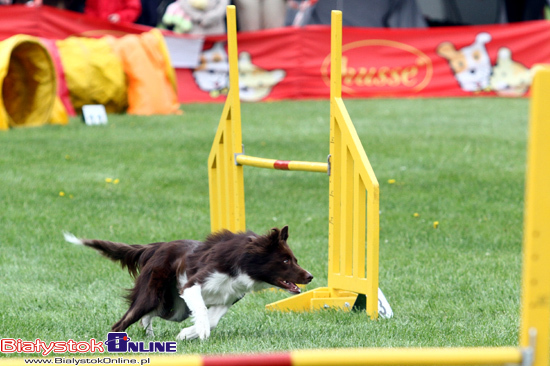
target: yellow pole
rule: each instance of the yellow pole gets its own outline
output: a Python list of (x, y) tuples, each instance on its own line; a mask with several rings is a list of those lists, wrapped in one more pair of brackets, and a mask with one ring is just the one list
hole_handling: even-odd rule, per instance
[(343, 269), (340, 268), (340, 254), (341, 250), (340, 246), (341, 230), (341, 202), (342, 198), (341, 179), (341, 167), (343, 162), (341, 154), (342, 148), (342, 141), (341, 132), (336, 119), (337, 108), (335, 98), (341, 98), (341, 33), (342, 15), (341, 11), (332, 11), (331, 16), (331, 46), (330, 89), (330, 136), (329, 140), (330, 144), (329, 151), (330, 155), (331, 171), (329, 179), (329, 218), (328, 241), (328, 287), (333, 288), (335, 274), (339, 274)]
[(226, 7), (227, 27), (228, 52), (229, 70), (229, 78), (231, 95), (227, 95), (232, 99), (231, 101), (232, 113), (238, 112), (238, 122), (240, 128), (240, 110), (239, 87), (238, 58), (237, 33), (236, 18), (236, 9), (234, 5), (230, 5)]
[(236, 160), (237, 163), (243, 165), (261, 168), (297, 171), (306, 171), (327, 173), (328, 167), (327, 163), (301, 161), (288, 161), (262, 158), (245, 155), (237, 155)]
[(342, 12), (333, 10), (331, 14), (331, 61), (330, 92), (331, 108), (334, 98), (341, 98), (341, 66), (342, 44)]
[[(120, 357), (124, 358), (125, 363), (120, 363), (123, 365), (129, 365), (168, 366), (203, 366), (203, 357), (199, 355), (160, 356), (143, 354), (139, 357), (126, 354), (107, 354), (92, 354), (85, 358), (81, 356), (63, 354), (61, 357), (72, 360), (73, 357), (78, 360), (82, 360), (86, 359), (86, 361), (107, 358), (113, 359), (112, 364), (116, 365), (116, 361)], [(3, 358), (0, 362), (1, 366), (25, 366), (29, 364), (24, 360), (27, 359), (37, 361), (36, 364), (40, 364), (40, 361), (51, 360), (53, 365), (55, 360), (51, 357), (41, 357), (43, 358), (29, 357), (29, 358), (22, 356), (23, 357)], [(136, 363), (131, 363), (134, 359)], [(85, 363), (88, 365), (91, 363)]]
[(501, 348), (390, 348), (368, 349), (339, 349), (292, 351), (291, 356), (293, 366), (365, 366), (381, 366), (414, 365), (422, 366), (441, 365), (502, 365), (521, 364), (523, 358), (521, 349), (509, 347)]
[[(521, 348), (505, 347), (500, 348), (384, 348), (362, 349), (333, 349), (299, 350), (279, 354), (231, 355), (225, 358), (219, 357), (214, 361), (205, 362), (205, 357), (200, 355), (148, 356), (139, 357), (133, 356), (127, 358), (137, 358), (137, 365), (141, 364), (141, 359), (149, 359), (151, 366), (177, 366), (199, 366), (205, 364), (224, 366), (237, 364), (258, 365), (264, 365), (322, 366), (399, 366), (403, 365), (418, 366), (445, 366), (504, 365), (520, 365), (524, 360)], [(5, 358), (1, 365), (10, 366), (21, 366), (26, 365), (23, 357)], [(93, 355), (89, 358), (98, 358)], [(237, 358), (240, 362), (236, 363)]]
[(245, 214), (244, 183), (244, 179), (242, 167), (234, 165), (234, 155), (242, 152), (241, 110), (239, 88), (238, 52), (237, 39), (236, 10), (235, 5), (228, 5), (227, 10), (228, 48), (229, 74), (230, 80), (230, 92), (228, 96), (230, 99), (231, 107), (228, 119), (228, 123), (226, 131), (230, 139), (229, 144), (231, 151), (228, 151), (227, 162), (230, 166), (233, 173), (231, 177), (232, 181), (227, 183), (233, 185), (234, 196), (228, 198), (232, 203), (232, 220), (235, 226), (229, 229), (233, 231), (246, 231)]
[(528, 152), (526, 182), (524, 232), (523, 254), (522, 313), (520, 335), (520, 344), (525, 347), (529, 345), (530, 339), (530, 330), (536, 330), (536, 341), (534, 366), (548, 366), (549, 362), (550, 330), (550, 111), (547, 100), (550, 90), (550, 69), (544, 69), (536, 73), (532, 87), (531, 94)]
[(230, 89), (225, 104), (211, 151), (209, 157), (209, 185), (211, 217), (211, 228), (213, 232), (223, 229), (227, 229), (234, 232), (246, 230), (245, 218), (244, 181), (242, 166), (235, 165), (235, 154), (242, 153), (241, 113), (239, 96), (237, 35), (236, 26), (236, 13), (235, 6), (227, 6), (227, 33), (230, 85)]

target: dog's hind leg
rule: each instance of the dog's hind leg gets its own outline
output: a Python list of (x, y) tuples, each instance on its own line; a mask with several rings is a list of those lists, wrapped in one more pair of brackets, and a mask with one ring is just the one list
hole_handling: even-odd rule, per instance
[[(166, 288), (166, 280), (165, 276), (161, 276), (157, 273), (146, 268), (136, 279), (135, 285), (127, 297), (130, 302), (130, 307), (123, 317), (116, 323), (112, 326), (112, 331), (117, 332), (122, 332), (135, 322), (148, 315), (154, 316), (164, 296)], [(150, 325), (151, 319), (144, 319), (147, 323), (146, 332)], [(165, 273), (161, 271), (161, 275)]]
[[(136, 300), (132, 302), (129, 309), (119, 321), (113, 325), (112, 330), (114, 332), (121, 332), (128, 328), (128, 327), (142, 318), (154, 312), (159, 304), (159, 300), (154, 298), (148, 297), (145, 293), (140, 293), (144, 295), (139, 296)], [(150, 319), (149, 319), (148, 325), (152, 324)]]
[(124, 315), (119, 321), (112, 326), (112, 332), (122, 332), (128, 328), (131, 325), (139, 320), (151, 310), (145, 311), (131, 307)]
[[(122, 332), (128, 328), (131, 325), (139, 320), (143, 317), (147, 315), (153, 309), (147, 309), (145, 310), (137, 308), (131, 308), (127, 312), (118, 322), (113, 325), (112, 330), (114, 332)], [(149, 327), (151, 323), (150, 319), (148, 325)], [(151, 330), (152, 333), (152, 327)]]
[(146, 336), (150, 337), (154, 337), (154, 333), (152, 325), (153, 318), (155, 315), (153, 312), (146, 315), (141, 318), (141, 324), (146, 332)]

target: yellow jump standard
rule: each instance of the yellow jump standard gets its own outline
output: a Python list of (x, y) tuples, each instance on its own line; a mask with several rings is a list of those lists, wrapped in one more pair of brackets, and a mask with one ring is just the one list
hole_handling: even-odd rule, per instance
[(227, 7), (230, 89), (208, 161), (209, 173), (211, 224), (212, 231), (227, 229), (233, 231), (246, 231), (245, 217), (243, 165), (264, 168), (329, 173), (329, 256), (328, 287), (319, 288), (266, 306), (271, 310), (302, 311), (330, 307), (349, 309), (355, 304), (359, 294), (366, 296), (366, 312), (375, 320), (378, 316), (379, 194), (378, 182), (341, 97), (341, 63), (342, 45), (341, 41), (342, 17), (341, 11), (332, 14), (331, 69), (331, 100), (329, 158), (327, 163), (278, 160), (250, 156), (243, 153), (238, 79), (237, 44), (234, 7)]

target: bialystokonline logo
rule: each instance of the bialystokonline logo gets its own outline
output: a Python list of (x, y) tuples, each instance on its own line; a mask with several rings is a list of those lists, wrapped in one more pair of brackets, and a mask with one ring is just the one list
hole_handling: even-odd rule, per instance
[(0, 339), (0, 353), (6, 353), (35, 354), (46, 356), (56, 353), (70, 353), (74, 354), (93, 353), (173, 353), (177, 351), (177, 342), (159, 342), (155, 341), (145, 342), (132, 342), (130, 337), (124, 332), (109, 332), (106, 341), (98, 341), (93, 338), (88, 341), (75, 341), (71, 339), (67, 341), (54, 341), (47, 343), (39, 339), (32, 341), (25, 341), (20, 339), (6, 338)]
[(105, 343), (108, 352), (115, 353), (125, 353), (129, 352), (142, 353), (173, 353), (177, 351), (177, 342), (172, 341), (172, 342), (132, 342), (125, 332), (110, 332)]

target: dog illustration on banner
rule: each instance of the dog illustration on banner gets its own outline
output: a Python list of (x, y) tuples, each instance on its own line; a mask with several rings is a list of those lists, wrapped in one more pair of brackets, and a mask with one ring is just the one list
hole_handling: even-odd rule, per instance
[(477, 35), (474, 43), (461, 49), (457, 50), (453, 44), (449, 42), (443, 42), (437, 48), (437, 53), (448, 61), (456, 79), (463, 90), (471, 92), (484, 90), (488, 87), (492, 69), (490, 58), (486, 49), (485, 45), (491, 40), (491, 36), (484, 32)]
[[(196, 83), (200, 90), (208, 92), (212, 98), (227, 94), (229, 86), (229, 70), (228, 57), (223, 42), (217, 42), (209, 49), (202, 52), (199, 66), (192, 72)], [(285, 71), (280, 69), (269, 71), (263, 69), (253, 64), (250, 54), (242, 51), (239, 55), (239, 80), (240, 98), (244, 101), (259, 101), (265, 98), (270, 94), (273, 87), (283, 80), (286, 75)]]
[(528, 90), (532, 81), (532, 70), (518, 62), (512, 60), (511, 50), (505, 47), (501, 47), (498, 52), (497, 62), (493, 69), (492, 75), (490, 79), (490, 89), (496, 91), (498, 95), (515, 97), (524, 95)]
[(454, 75), (462, 90), (469, 92), (473, 92), (494, 91), (497, 95), (506, 96), (520, 96), (525, 94), (528, 90), (532, 80), (532, 73), (530, 69), (518, 62), (513, 60), (511, 50), (505, 47), (499, 48), (496, 66), (492, 64), (486, 46), (492, 39), (491, 35), (485, 32), (481, 32), (475, 37), (475, 41), (472, 44), (457, 50), (451, 42), (444, 42), (439, 45), (436, 50), (437, 54), (447, 60)]
[(246, 52), (241, 52), (239, 56), (239, 78), (240, 98), (244, 101), (258, 101), (263, 99), (269, 95), (273, 86), (283, 80), (286, 74), (284, 70), (278, 69), (271, 71), (265, 71), (252, 63), (250, 54)]
[(214, 44), (212, 48), (206, 50), (201, 53), (199, 66), (193, 70), (193, 75), (196, 83), (202, 91), (209, 92), (214, 99), (220, 95), (227, 94), (229, 86), (229, 70), (228, 57), (223, 45), (223, 42), (219, 42)]

